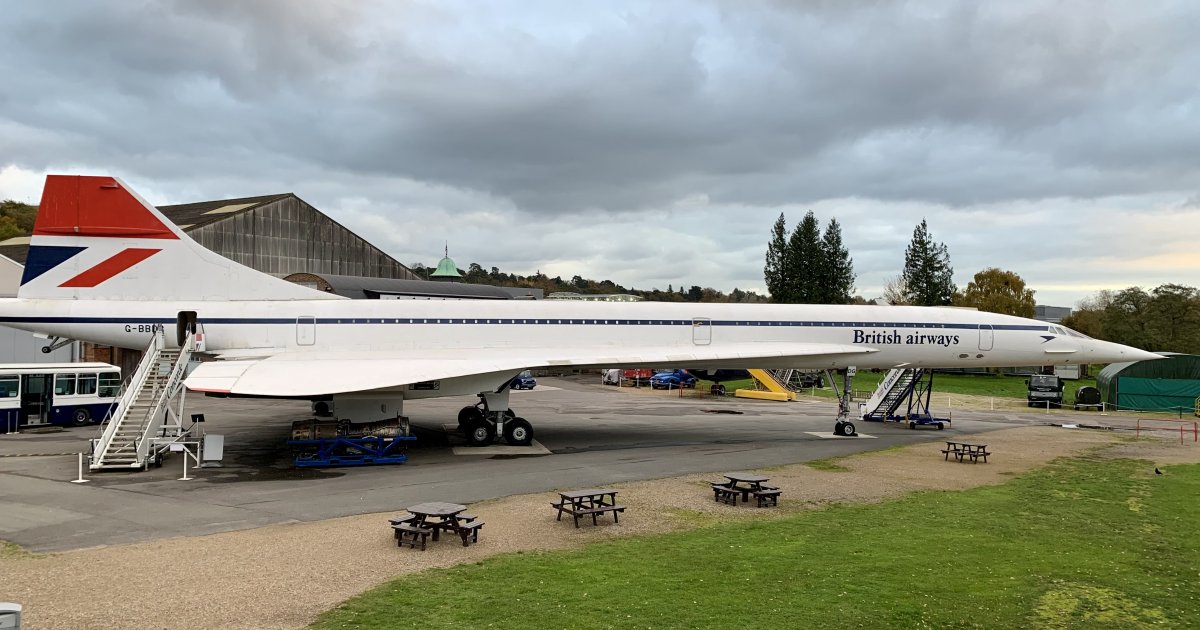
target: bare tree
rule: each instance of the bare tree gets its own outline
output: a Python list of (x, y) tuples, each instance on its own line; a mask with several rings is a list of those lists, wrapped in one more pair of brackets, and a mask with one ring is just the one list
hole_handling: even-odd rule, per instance
[(910, 304), (907, 295), (907, 287), (902, 275), (887, 279), (885, 283), (882, 298), (884, 302), (890, 305), (906, 305)]

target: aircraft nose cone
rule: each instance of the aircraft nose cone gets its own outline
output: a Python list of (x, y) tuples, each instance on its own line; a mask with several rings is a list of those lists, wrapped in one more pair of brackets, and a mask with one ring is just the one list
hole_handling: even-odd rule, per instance
[(1099, 355), (1096, 359), (1101, 359), (1110, 362), (1131, 362), (1147, 360), (1153, 360), (1165, 358), (1162, 355), (1119, 344), (1106, 342), (1102, 342), (1101, 347), (1097, 348), (1094, 354)]

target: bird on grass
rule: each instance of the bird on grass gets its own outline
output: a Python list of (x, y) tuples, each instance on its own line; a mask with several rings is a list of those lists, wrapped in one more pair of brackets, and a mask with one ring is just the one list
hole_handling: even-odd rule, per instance
[(1163, 475), (1164, 473), (1156, 467), (1155, 470), (1155, 474), (1158, 475)]

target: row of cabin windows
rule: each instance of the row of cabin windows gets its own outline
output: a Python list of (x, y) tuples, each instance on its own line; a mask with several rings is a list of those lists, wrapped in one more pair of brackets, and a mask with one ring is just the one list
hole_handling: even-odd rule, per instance
[[(55, 376), (54, 387), (54, 394), (58, 396), (81, 395), (95, 395), (101, 398), (113, 398), (119, 394), (121, 386), (121, 380), (119, 372), (108, 372), (104, 373), (60, 374)], [(0, 379), (0, 398), (14, 398), (20, 396), (20, 375), (2, 375)]]
[(119, 373), (113, 372), (102, 373), (60, 374), (55, 377), (54, 392), (56, 396), (75, 395), (96, 395), (101, 398), (117, 397), (121, 385)]

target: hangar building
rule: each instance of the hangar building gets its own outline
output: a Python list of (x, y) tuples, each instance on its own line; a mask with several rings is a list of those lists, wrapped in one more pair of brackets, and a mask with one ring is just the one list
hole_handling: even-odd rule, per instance
[(1104, 402), (1124, 410), (1155, 411), (1177, 411), (1181, 408), (1185, 413), (1196, 409), (1197, 401), (1200, 397), (1200, 355), (1159, 353), (1168, 358), (1157, 360), (1110, 364), (1099, 373), (1096, 382)]

